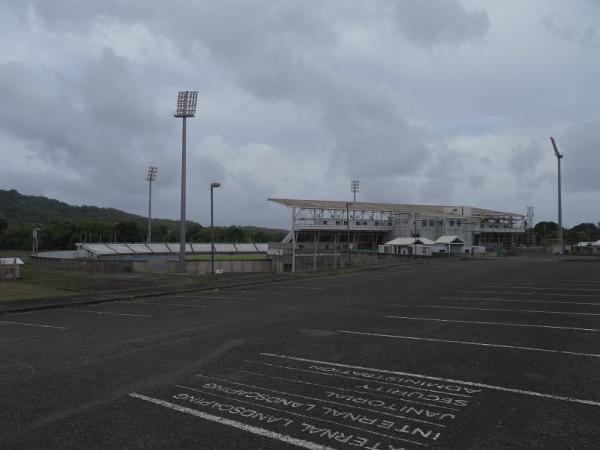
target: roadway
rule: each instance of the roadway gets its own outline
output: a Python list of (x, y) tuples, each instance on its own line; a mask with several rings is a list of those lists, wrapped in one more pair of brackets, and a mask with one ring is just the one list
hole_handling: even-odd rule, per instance
[(600, 264), (554, 258), (511, 258), (485, 261), (453, 261), (228, 289), (14, 314), (0, 316), (0, 448), (359, 448), (378, 450), (433, 448), (599, 448), (600, 436)]

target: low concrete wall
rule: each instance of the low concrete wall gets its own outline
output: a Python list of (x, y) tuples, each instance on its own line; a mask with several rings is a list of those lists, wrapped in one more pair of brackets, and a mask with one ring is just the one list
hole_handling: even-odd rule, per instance
[[(271, 260), (253, 260), (247, 261), (241, 260), (239, 261), (215, 261), (214, 266), (215, 270), (223, 270), (224, 273), (252, 273), (271, 272), (272, 270)], [(198, 274), (211, 273), (211, 261), (187, 261), (186, 263), (187, 273)], [(170, 260), (172, 261), (168, 261), (168, 272), (176, 272), (178, 261)]]

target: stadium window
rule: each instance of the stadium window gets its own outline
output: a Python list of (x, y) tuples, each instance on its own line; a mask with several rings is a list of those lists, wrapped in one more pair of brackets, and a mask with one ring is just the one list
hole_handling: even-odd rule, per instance
[(429, 221), (429, 226), (434, 226), (434, 221), (432, 220)]
[(422, 226), (425, 226), (423, 227), (427, 226), (427, 220), (422, 220)]
[(378, 226), (379, 224), (379, 222), (377, 221), (373, 223), (375, 224), (373, 225)]
[(461, 225), (461, 221), (459, 220), (457, 220), (456, 223), (459, 228)]
[(335, 221), (336, 225), (340, 225), (340, 221), (336, 221), (336, 223)]
[(452, 220), (449, 221), (450, 226), (454, 226), (454, 221)]

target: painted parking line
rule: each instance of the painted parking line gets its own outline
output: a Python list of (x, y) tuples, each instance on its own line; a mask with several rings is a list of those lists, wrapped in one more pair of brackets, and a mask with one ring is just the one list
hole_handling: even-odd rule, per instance
[[(317, 383), (309, 382), (296, 379), (277, 376), (261, 373), (239, 369), (232, 369), (239, 372), (240, 372), (263, 377), (301, 384), (329, 389), (333, 389), (345, 392), (349, 392), (356, 394), (364, 395), (366, 392), (348, 389), (330, 385), (325, 385)], [(372, 397), (391, 399), (396, 401), (400, 400), (403, 402), (411, 403), (424, 406), (452, 411), (461, 411), (459, 409), (432, 403), (421, 402), (407, 399), (376, 394)], [(283, 365), (282, 367), (289, 369), (294, 369)], [(268, 362), (263, 364), (269, 366)], [(276, 365), (272, 365), (273, 367), (277, 367)], [(251, 360), (246, 362), (252, 362)]]
[(165, 306), (173, 306), (188, 307), (205, 308), (209, 308), (209, 306), (205, 305), (182, 304), (180, 303), (163, 303), (159, 301), (157, 302), (135, 301), (119, 301), (119, 303), (130, 304), (142, 305)]
[(578, 302), (564, 301), (542, 300), (515, 299), (511, 299), (488, 297), (441, 297), (442, 299), (447, 300), (463, 300), (486, 301), (511, 302), (520, 303), (537, 303), (560, 304), (585, 305), (600, 306), (600, 302)]
[[(599, 298), (598, 294), (577, 294), (555, 293), (528, 292), (501, 291), (484, 291), (464, 290), (460, 290), (456, 292), (478, 295), (510, 295), (547, 296), (570, 297), (575, 297), (577, 298), (586, 297)], [(448, 291), (443, 291), (444, 293)]]
[(450, 340), (434, 338), (430, 338), (411, 336), (394, 335), (344, 330), (338, 330), (339, 333), (368, 336), (408, 340), (432, 342), (437, 342), (477, 346), (518, 350), (547, 353), (562, 354), (571, 356), (575, 356), (595, 358), (600, 358), (600, 354), (575, 352), (560, 350), (540, 348), (517, 346), (502, 344), (483, 343), (479, 342), (466, 341)]
[(294, 445), (312, 450), (334, 450), (331, 448), (308, 441), (296, 438), (269, 430), (211, 414), (206, 413), (159, 399), (131, 392), (128, 396), (152, 403), (180, 412), (245, 431), (254, 434), (271, 438), (285, 443)]
[[(343, 407), (347, 407), (347, 405), (329, 400), (282, 391), (262, 387), (213, 377), (212, 377), (199, 374), (195, 376), (208, 379), (217, 380), (221, 382), (243, 386), (253, 389), (256, 389), (283, 395), (297, 397), (317, 402), (322, 402)], [(376, 410), (359, 406), (354, 406), (355, 409), (372, 412), (373, 413), (386, 415), (388, 416), (421, 423), (443, 428), (447, 427), (446, 425), (429, 421), (404, 416)], [(249, 374), (253, 372), (245, 372)], [(230, 369), (231, 370), (237, 370), (235, 369)]]
[(429, 308), (452, 309), (456, 309), (473, 310), (484, 311), (507, 312), (530, 313), (552, 314), (565, 315), (599, 316), (600, 316), (600, 313), (569, 312), (563, 311), (530, 310), (522, 309), (510, 309), (488, 308), (469, 307), (459, 306), (433, 305), (397, 305), (393, 304), (388, 307), (408, 308)]
[(137, 314), (121, 313), (101, 311), (93, 310), (81, 309), (63, 308), (65, 309), (61, 309), (61, 311), (67, 311), (82, 312), (103, 315), (124, 316), (137, 317), (141, 317), (148, 318), (152, 317), (151, 315), (143, 314)]
[(38, 324), (29, 323), (14, 321), (10, 321), (0, 320), (0, 324), (5, 324), (18, 325), (36, 327), (65, 330), (70, 329), (67, 327), (57, 326)]
[[(596, 292), (600, 292), (600, 289), (582, 288), (572, 288), (550, 287), (526, 286), (503, 286), (502, 289), (513, 289), (536, 290), (550, 290), (571, 291)], [(494, 286), (489, 286), (492, 287)]]
[(388, 318), (410, 320), (427, 321), (448, 322), (453, 323), (476, 324), (506, 326), (523, 327), (540, 328), (555, 329), (575, 331), (596, 332), (600, 332), (600, 329), (584, 328), (577, 327), (555, 326), (547, 325), (527, 324), (511, 323), (501, 322), (479, 321), (456, 320), (452, 319), (447, 319), (429, 318), (419, 317), (397, 316), (392, 315), (384, 317)]
[(261, 356), (324, 365), (346, 369), (363, 370), (401, 376), (406, 376), (428, 380), (450, 383), (466, 386), (488, 389), (542, 398), (594, 406), (600, 407), (600, 401), (583, 399), (567, 396), (562, 396), (515, 388), (506, 387), (484, 383), (440, 377), (414, 373), (373, 368), (362, 366), (332, 362), (272, 353), (260, 353)]
[(326, 288), (322, 287), (315, 287), (295, 286), (283, 286), (281, 287), (276, 288), (273, 290), (277, 290), (296, 289), (315, 290), (323, 290)]
[(374, 435), (375, 436), (394, 440), (402, 442), (406, 442), (420, 446), (426, 446), (426, 444), (416, 441), (389, 435), (379, 432), (374, 431), (330, 420), (298, 413), (260, 404), (255, 402), (243, 400), (238, 398), (234, 398), (224, 395), (217, 394), (213, 392), (179, 385), (174, 385), (181, 388), (227, 400), (249, 405), (263, 408), (305, 419), (314, 420), (325, 423), (360, 431), (360, 432)]
[[(330, 374), (312, 370), (308, 370), (292, 367), (257, 361), (249, 360), (245, 360), (245, 362), (253, 364), (279, 368), (318, 375), (323, 375), (333, 377), (361, 381), (365, 379), (337, 374)], [(377, 381), (378, 384), (381, 384), (421, 391), (460, 397), (466, 398), (470, 398), (472, 395), (463, 394), (452, 392), (436, 390), (418, 387), (411, 385)]]
[(223, 296), (216, 296), (194, 295), (172, 295), (167, 298), (196, 299), (203, 299), (228, 300), (237, 301), (256, 300), (256, 298), (248, 297)]

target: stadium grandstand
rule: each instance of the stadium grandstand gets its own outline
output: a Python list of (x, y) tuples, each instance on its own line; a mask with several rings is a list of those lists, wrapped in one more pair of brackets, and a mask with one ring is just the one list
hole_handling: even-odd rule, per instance
[(397, 238), (424, 238), (435, 241), (443, 236), (458, 236), (466, 245), (484, 246), (489, 249), (509, 248), (515, 246), (531, 226), (526, 215), (465, 206), (447, 206), (334, 201), (270, 198), (269, 201), (286, 207), (291, 211), (291, 232), (284, 238), (283, 243), (297, 243), (299, 247), (306, 243), (312, 246), (316, 244), (321, 248), (373, 249)]
[[(100, 258), (141, 255), (148, 256), (154, 255), (159, 256), (179, 255), (179, 243), (78, 243), (76, 246), (75, 257), (84, 258)], [(215, 243), (214, 248), (215, 254), (233, 255), (242, 253), (245, 254), (267, 254), (268, 244), (264, 243)], [(211, 243), (187, 243), (185, 247), (187, 254), (194, 255), (211, 254)]]

